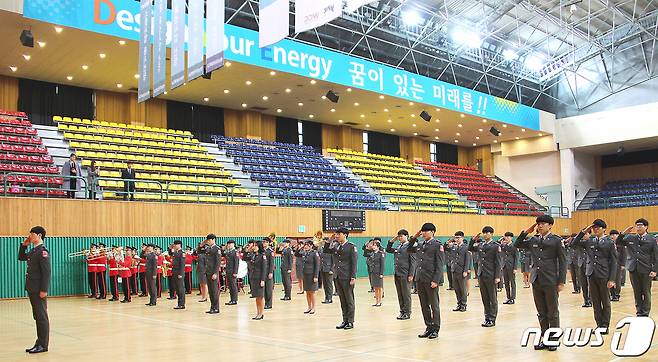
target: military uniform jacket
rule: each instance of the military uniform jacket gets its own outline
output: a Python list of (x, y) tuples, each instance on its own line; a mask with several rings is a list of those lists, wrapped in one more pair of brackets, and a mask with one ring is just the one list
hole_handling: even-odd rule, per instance
[(448, 243), (444, 245), (444, 249), (446, 257), (446, 266), (449, 268), (452, 263), (453, 262), (456, 255), (455, 256), (456, 247), (455, 243)]
[(531, 269), (530, 282), (542, 285), (552, 285), (565, 284), (567, 267), (566, 254), (561, 238), (553, 234), (548, 234), (544, 239), (539, 236), (534, 236), (526, 240), (527, 234), (523, 231), (514, 242), (514, 246), (520, 249), (526, 249), (526, 253), (530, 253), (531, 261)]
[(384, 252), (380, 251), (373, 251), (369, 257), (370, 263), (370, 273), (377, 276), (384, 274), (385, 264), (385, 256)]
[(647, 234), (640, 236), (636, 234), (622, 234), (617, 238), (617, 243), (626, 246), (628, 255), (628, 263), (627, 268), (629, 272), (649, 273), (658, 271), (658, 245), (654, 236)]
[(21, 244), (18, 255), (18, 260), (27, 262), (27, 268), (25, 280), (25, 290), (30, 293), (48, 292), (51, 277), (50, 258), (49, 252), (43, 244), (39, 244), (26, 253), (27, 246)]
[(572, 245), (568, 245), (566, 248), (567, 257), (567, 261), (569, 265), (577, 266), (581, 266), (580, 259), (580, 250)]
[(227, 274), (233, 275), (238, 273), (239, 263), (240, 259), (235, 248), (224, 253), (224, 255), (226, 259), (226, 270)]
[(369, 273), (371, 270), (371, 260), (370, 258), (373, 252), (365, 247), (367, 246), (365, 245), (364, 244), (362, 248), (363, 252), (363, 255), (366, 259), (366, 265)]
[(609, 237), (605, 236), (600, 239), (592, 237), (583, 241), (584, 233), (581, 231), (571, 243), (572, 245), (583, 248), (587, 256), (585, 275), (600, 279), (605, 279), (609, 281), (615, 281), (618, 270), (618, 255), (615, 244)]
[(306, 252), (302, 252), (301, 257), (303, 261), (303, 274), (309, 274), (314, 276), (318, 276), (320, 269), (320, 258), (316, 250), (312, 249)]
[(206, 273), (207, 267), (207, 262), (206, 253), (207, 247), (198, 247), (194, 252), (194, 253), (197, 257), (197, 272), (204, 274)]
[(206, 274), (216, 274), (219, 272), (220, 264), (220, 248), (215, 244), (206, 248)]
[(503, 260), (501, 247), (499, 243), (492, 240), (488, 242), (481, 241), (477, 242), (472, 238), (469, 243), (468, 250), (474, 253), (477, 253), (479, 257), (478, 262), (478, 267), (477, 276), (494, 279), (498, 279), (501, 277), (501, 273)]
[(158, 270), (157, 261), (157, 256), (153, 253), (147, 253), (145, 257), (146, 258), (145, 269), (146, 267), (145, 272), (147, 276), (148, 277), (152, 277), (156, 275), (157, 275), (157, 268)]
[(293, 256), (293, 254), (290, 247), (286, 247), (288, 248), (283, 249), (281, 253), (282, 254), (281, 259), (281, 269), (287, 272), (292, 270)]
[(321, 263), (320, 267), (320, 271), (326, 273), (335, 271), (334, 270), (334, 255), (330, 253), (325, 253), (323, 249), (319, 249), (318, 251), (320, 258)]
[(501, 247), (504, 262), (502, 266), (508, 269), (516, 269), (518, 260), (517, 248), (511, 243), (509, 244), (502, 244)]
[(355, 245), (348, 241), (341, 245), (338, 243), (325, 243), (323, 253), (335, 254), (335, 271), (334, 275), (336, 279), (349, 279), (356, 278), (358, 253)]
[(272, 274), (273, 273), (275, 268), (274, 259), (274, 253), (273, 249), (269, 248), (268, 247), (265, 251), (266, 255), (267, 253), (268, 268), (267, 272), (268, 274)]
[(626, 248), (625, 246), (620, 244), (616, 244), (616, 248), (618, 256), (618, 268), (624, 267), (626, 266), (627, 254)]
[(253, 255), (252, 260), (253, 268), (251, 278), (253, 278), (253, 281), (260, 285), (260, 282), (264, 282), (267, 280), (268, 270), (269, 257), (267, 251), (262, 253), (258, 253)]
[(172, 271), (172, 275), (173, 277), (184, 276), (185, 274), (185, 254), (182, 250), (178, 250), (178, 251), (173, 252)]
[(415, 238), (411, 238), (408, 250), (411, 253), (417, 253), (417, 267), (415, 275), (415, 281), (428, 282), (434, 282), (438, 284), (443, 283), (443, 270), (445, 263), (445, 255), (443, 246), (437, 239), (431, 239), (427, 241), (419, 241)]
[(472, 259), (471, 252), (469, 252), (468, 247), (465, 243), (460, 244), (462, 245), (452, 244), (452, 248), (454, 249), (454, 256), (452, 262), (449, 267), (452, 273), (460, 273), (468, 272), (470, 264)]
[(386, 252), (389, 253), (394, 254), (394, 271), (396, 276), (405, 277), (414, 276), (416, 269), (416, 253), (410, 253), (408, 250), (410, 243), (406, 242), (403, 244), (399, 244), (397, 248), (393, 248), (393, 243), (389, 241), (386, 248)]

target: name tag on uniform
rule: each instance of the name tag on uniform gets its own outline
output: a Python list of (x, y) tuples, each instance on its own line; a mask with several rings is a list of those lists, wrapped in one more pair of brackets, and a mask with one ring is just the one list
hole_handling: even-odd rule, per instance
[(596, 247), (592, 245), (591, 244), (590, 249), (594, 249)]
[(629, 242), (628, 245), (634, 245), (634, 243), (633, 242)]
[(531, 245), (535, 248), (540, 247), (536, 244)]

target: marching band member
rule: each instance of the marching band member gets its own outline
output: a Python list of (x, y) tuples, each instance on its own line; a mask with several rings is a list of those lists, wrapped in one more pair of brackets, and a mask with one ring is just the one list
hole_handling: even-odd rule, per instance
[(162, 285), (162, 280), (163, 270), (164, 260), (165, 260), (160, 247), (158, 246), (154, 246), (154, 252), (157, 258), (157, 276), (156, 280), (157, 292), (158, 299), (159, 298), (161, 297)]
[(171, 300), (176, 299), (176, 292), (174, 284), (173, 273), (172, 269), (173, 261), (173, 245), (169, 247), (168, 255), (164, 255), (163, 269), (165, 269), (166, 277), (167, 278), (169, 287), (168, 286), (169, 293), (169, 297), (166, 299)]
[(119, 271), (119, 267), (118, 262), (121, 257), (122, 249), (115, 245), (112, 245), (111, 252), (107, 257), (109, 268), (110, 290), (113, 297), (108, 301), (119, 301), (118, 283)]
[(185, 288), (185, 294), (191, 294), (192, 286), (192, 263), (196, 258), (193, 254), (192, 248), (190, 246), (186, 246), (185, 257), (185, 276), (184, 280)]
[(90, 291), (88, 298), (96, 298), (98, 293), (96, 275), (96, 267), (95, 263), (94, 258), (97, 252), (97, 245), (94, 243), (90, 244), (90, 249), (88, 253), (86, 253), (87, 270), (88, 276), (88, 283)]
[[(147, 245), (143, 243), (141, 247), (141, 252), (138, 258), (136, 258), (137, 262), (139, 283), (141, 292), (139, 296), (143, 297), (147, 296), (147, 282), (145, 274), (145, 266), (146, 258), (145, 254), (146, 254)], [(134, 292), (137, 291), (136, 287)]]
[(137, 254), (137, 248), (131, 246), (132, 263), (130, 267), (131, 275), (131, 295), (137, 295), (138, 287), (138, 280), (141, 276), (139, 272), (140, 266), (142, 260)]
[(134, 264), (134, 261), (132, 257), (133, 251), (134, 248), (126, 247), (126, 251), (125, 256), (121, 259), (117, 260), (118, 265), (119, 269), (119, 276), (121, 277), (122, 287), (124, 297), (121, 303), (126, 303), (131, 302), (131, 288), (133, 283), (131, 279), (132, 275), (133, 275), (131, 269)]
[(95, 258), (96, 270), (96, 282), (98, 293), (97, 299), (106, 299), (106, 278), (107, 260), (106, 245), (103, 243), (99, 243), (99, 253), (97, 258)]

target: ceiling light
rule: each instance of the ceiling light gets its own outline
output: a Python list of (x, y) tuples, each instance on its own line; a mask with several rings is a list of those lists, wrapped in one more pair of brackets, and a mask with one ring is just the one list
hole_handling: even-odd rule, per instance
[(483, 132), (483, 129), (481, 128), (477, 130), (480, 132)]
[[(83, 65), (80, 67), (84, 70), (87, 70), (88, 69), (88, 65)], [(138, 75), (137, 76), (138, 78)]]
[(119, 45), (125, 45), (126, 43), (126, 41), (124, 40), (120, 40), (118, 41)]
[(462, 124), (458, 124), (458, 127), (461, 128), (464, 126)]
[(526, 129), (524, 128), (521, 129), (522, 132), (526, 132)]
[(266, 101), (270, 98), (267, 96), (263, 96), (262, 99), (264, 101)]
[(281, 113), (282, 112), (282, 108), (281, 110), (280, 108), (276, 110), (277, 113)]
[(379, 95), (379, 99), (383, 100), (385, 98), (384, 95)]
[(354, 106), (359, 106), (359, 103), (358, 102), (354, 102)]
[(387, 120), (388, 123), (392, 123), (392, 120), (390, 119)]
[(275, 76), (276, 74), (276, 72), (275, 71), (271, 71), (268, 73), (272, 76)]
[(63, 30), (63, 28), (61, 27), (57, 27), (57, 26), (53, 29), (55, 29), (56, 33), (58, 33), (58, 34), (62, 32)]
[(496, 140), (494, 140), (493, 143), (498, 143), (498, 141)]
[(203, 100), (204, 102), (208, 102), (209, 100), (209, 98), (208, 97), (204, 97)]
[(368, 128), (371, 126), (368, 124), (364, 125)]
[(328, 98), (324, 95), (322, 96), (321, 97), (322, 100), (326, 100)]
[(456, 29), (452, 34), (452, 40), (458, 45), (462, 45), (466, 47), (473, 48), (479, 48), (482, 44), (482, 40), (479, 34), (475, 32), (471, 31), (465, 31), (461, 29)]
[(416, 136), (419, 134), (415, 132), (414, 131), (413, 135)]
[(285, 91), (286, 93), (290, 93), (291, 91), (291, 89), (290, 88), (286, 88)]
[(475, 143), (471, 144), (474, 146), (477, 146), (477, 144)]
[(478, 136), (475, 137), (477, 141), (478, 140), (481, 138)]
[(485, 119), (482, 120), (483, 123), (487, 123), (487, 120)]
[(437, 140), (440, 138), (437, 136), (433, 137)]
[(499, 131), (499, 135), (502, 135), (504, 133), (500, 132)]
[(40, 45), (38, 46), (42, 48), (46, 46), (46, 42), (41, 41), (37, 41), (37, 44)]
[(389, 112), (389, 110), (390, 109), (386, 108), (385, 107), (384, 112)]
[(521, 139), (519, 137), (515, 137), (516, 141), (517, 140)]
[(505, 49), (502, 54), (503, 54), (504, 58), (509, 61), (516, 59), (517, 55), (513, 50), (509, 49)]
[(246, 81), (245, 82), (246, 85), (251, 85), (252, 83), (252, 82), (248, 80)]
[(317, 83), (316, 80), (312, 80), (311, 79), (310, 84), (316, 84)]
[(395, 132), (395, 129), (393, 128), (390, 129), (391, 132)]
[(412, 124), (412, 127), (416, 127), (417, 125), (416, 124)]
[(12, 72), (16, 72), (18, 68), (15, 66), (9, 66), (9, 67)]
[(116, 84), (117, 88), (122, 88), (123, 86), (123, 84), (119, 83)]
[(312, 119), (313, 117), (314, 119), (314, 115), (313, 114), (309, 114), (309, 116), (308, 117)]
[(460, 114), (460, 117), (463, 118), (466, 116), (464, 114)]
[(73, 76), (70, 75), (65, 78), (70, 81), (73, 80)]
[(224, 89), (223, 92), (225, 94), (229, 94), (230, 92), (230, 90), (228, 89)]
[(227, 61), (226, 63), (225, 61), (225, 66), (229, 67), (233, 64), (229, 61)]
[(415, 26), (419, 24), (423, 21), (423, 19), (416, 10), (407, 10), (402, 13), (402, 19), (404, 23), (408, 26)]
[(461, 135), (458, 131), (456, 134), (456, 136), (460, 136)]
[(409, 102), (409, 106), (414, 106), (414, 102)]
[(104, 53), (100, 53), (99, 56), (101, 59), (105, 59), (106, 58), (106, 54)]
[(507, 125), (505, 124), (502, 125), (503, 128), (507, 128)]
[(365, 118), (365, 115), (363, 114), (360, 115), (361, 118)]
[(347, 88), (347, 90), (346, 88), (347, 92), (352, 92), (352, 88)]
[(441, 121), (438, 119), (436, 119), (435, 122), (438, 123)]
[(439, 108), (435, 108), (436, 111), (439, 112), (442, 110)]
[(169, 93), (166, 91), (164, 91), (164, 95), (167, 95)]
[(539, 133), (538, 136), (540, 136), (540, 137), (544, 135), (541, 133)]
[(333, 108), (329, 110), (331, 111), (329, 112), (333, 112), (337, 111)]
[(540, 70), (543, 66), (543, 62), (542, 57), (535, 55), (530, 55), (528, 56), (527, 56), (524, 63), (527, 68), (532, 71), (536, 71)]
[(437, 128), (436, 127), (434, 131), (436, 132), (439, 132), (439, 129)]
[(300, 102), (299, 101), (298, 106), (302, 107), (300, 106), (303, 106), (303, 104), (304, 103)]
[(339, 123), (343, 123), (343, 120), (341, 119), (338, 120)]
[(29, 61), (31, 59), (31, 55), (25, 54), (23, 56), (26, 61)]
[(241, 105), (243, 108), (247, 108), (248, 105), (246, 103), (242, 103)]
[(414, 118), (416, 115), (414, 114), (410, 114), (410, 117)]
[(459, 141), (455, 139), (454, 142), (456, 143), (460, 142)]
[(141, 78), (140, 77), (140, 75), (138, 74), (134, 74), (134, 78), (137, 79)]

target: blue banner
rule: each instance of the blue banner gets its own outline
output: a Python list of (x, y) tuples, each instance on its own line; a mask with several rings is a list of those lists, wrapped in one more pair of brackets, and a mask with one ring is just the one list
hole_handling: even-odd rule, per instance
[(165, 92), (166, 62), (166, 20), (167, 0), (155, 0), (154, 17), (153, 25), (154, 27), (153, 54), (153, 92), (152, 96), (155, 97)]
[[(139, 73), (140, 77), (138, 83), (138, 102), (143, 102), (147, 100), (151, 97), (150, 87), (151, 55), (151, 36), (150, 28), (151, 22), (147, 21), (145, 26), (141, 27), (139, 39)], [(140, 19), (151, 19), (152, 15), (152, 0), (141, 0), (140, 5)]]
[(186, 0), (172, 0), (172, 21), (171, 44), (171, 90), (181, 85), (185, 82), (185, 40), (186, 28), (185, 24), (186, 14)]
[[(476, 91), (366, 60), (286, 39), (274, 45), (258, 49), (258, 32), (226, 24), (225, 28), (224, 55), (229, 60), (318, 79), (350, 87), (358, 88), (412, 101), (539, 131), (539, 111), (534, 108)], [(139, 4), (130, 0), (24, 0), (24, 17), (133, 40), (137, 40), (140, 31)], [(190, 28), (190, 37), (195, 35)], [(171, 36), (168, 32), (168, 45)], [(166, 15), (170, 19), (171, 11)]]

